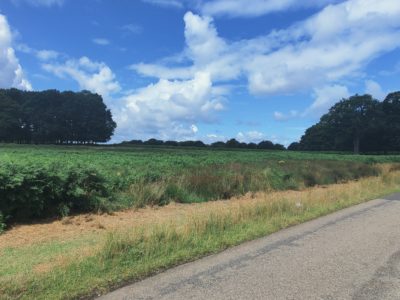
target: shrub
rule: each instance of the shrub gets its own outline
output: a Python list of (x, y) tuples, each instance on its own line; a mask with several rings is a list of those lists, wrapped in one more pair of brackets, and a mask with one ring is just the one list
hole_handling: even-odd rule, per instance
[(8, 221), (27, 221), (35, 219), (58, 216), (64, 216), (72, 212), (79, 212), (100, 209), (101, 207), (102, 198), (107, 196), (106, 180), (97, 173), (95, 169), (86, 167), (74, 166), (69, 166), (54, 164), (42, 166), (33, 163), (24, 165), (18, 164), (4, 163), (0, 165), (0, 200), (0, 210), (4, 215), (8, 216)]

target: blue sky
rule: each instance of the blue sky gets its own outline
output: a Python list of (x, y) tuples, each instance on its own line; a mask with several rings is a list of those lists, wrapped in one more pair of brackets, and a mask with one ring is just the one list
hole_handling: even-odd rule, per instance
[(396, 0), (216, 0), (212, 1), (200, 0), (117, 0), (0, 0), (0, 87), (5, 88), (77, 90), (86, 89), (101, 94), (112, 111), (118, 126), (113, 141), (155, 138), (180, 140), (195, 139), (211, 142), (234, 137), (241, 141), (256, 142), (267, 139), (287, 145), (299, 139), (306, 128), (313, 124), (336, 102), (355, 93), (369, 93), (381, 101), (388, 92), (400, 90), (400, 2)]

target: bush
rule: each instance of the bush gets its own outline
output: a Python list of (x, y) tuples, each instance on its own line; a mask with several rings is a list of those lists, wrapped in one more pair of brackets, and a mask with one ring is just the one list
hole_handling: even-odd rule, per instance
[(86, 167), (74, 166), (68, 166), (56, 164), (41, 166), (33, 163), (21, 165), (19, 164), (4, 163), (0, 165), (0, 200), (0, 210), (7, 217), (7, 221), (13, 222), (18, 221), (28, 221), (32, 219), (60, 216), (64, 216), (72, 212), (80, 212), (101, 209), (102, 198), (107, 197), (107, 191), (105, 179), (94, 169)]

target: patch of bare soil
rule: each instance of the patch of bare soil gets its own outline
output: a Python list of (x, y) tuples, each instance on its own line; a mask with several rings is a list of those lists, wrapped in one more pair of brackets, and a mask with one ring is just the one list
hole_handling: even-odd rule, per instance
[[(51, 241), (66, 241), (89, 234), (104, 233), (117, 229), (128, 229), (143, 225), (155, 223), (158, 224), (172, 220), (176, 221), (192, 215), (200, 215), (203, 213), (209, 213), (213, 211), (224, 210), (253, 201), (274, 201), (277, 199), (290, 199), (297, 203), (302, 204), (298, 201), (303, 198), (307, 198), (312, 190), (314, 197), (321, 195), (320, 199), (328, 199), (331, 192), (345, 193), (347, 189), (358, 183), (355, 181), (347, 183), (309, 188), (301, 191), (283, 191), (271, 192), (249, 193), (245, 195), (227, 200), (214, 201), (196, 204), (184, 204), (172, 203), (163, 207), (148, 207), (141, 209), (131, 209), (110, 214), (85, 214), (68, 217), (58, 220), (29, 225), (17, 225), (0, 235), (0, 250), (7, 247), (19, 247)], [(383, 175), (392, 173), (392, 165), (381, 165)]]
[[(110, 214), (85, 214), (67, 217), (60, 220), (55, 220), (51, 222), (26, 225), (17, 225), (0, 235), (0, 248), (24, 246), (54, 240), (62, 241), (71, 239), (77, 236), (81, 236), (85, 234), (108, 231), (118, 228), (131, 228), (140, 225), (152, 223), (159, 223), (160, 221), (181, 218), (204, 206), (216, 205), (217, 206), (223, 205), (228, 201), (217, 201), (208, 203), (194, 204), (184, 204), (172, 203), (163, 207), (148, 207), (141, 209), (131, 209)], [(241, 196), (241, 202), (245, 198)]]

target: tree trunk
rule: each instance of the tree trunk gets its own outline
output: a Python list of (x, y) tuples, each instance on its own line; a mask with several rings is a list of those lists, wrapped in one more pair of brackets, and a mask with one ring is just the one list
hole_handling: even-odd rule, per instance
[(357, 137), (354, 137), (353, 141), (354, 147), (354, 154), (359, 154), (360, 148), (360, 140), (359, 136), (355, 136)]

